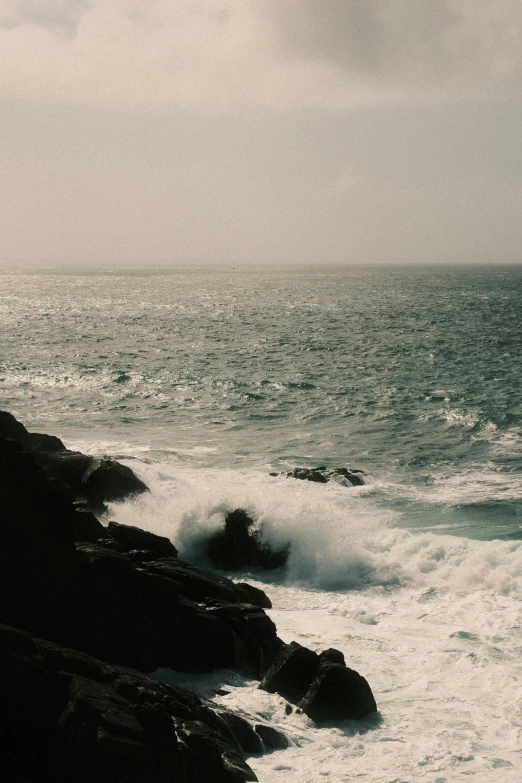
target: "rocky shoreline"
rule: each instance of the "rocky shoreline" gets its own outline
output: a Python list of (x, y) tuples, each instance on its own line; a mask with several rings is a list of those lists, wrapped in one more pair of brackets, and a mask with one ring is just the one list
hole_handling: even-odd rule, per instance
[[(317, 722), (362, 717), (378, 709), (367, 681), (345, 665), (343, 653), (331, 649), (319, 655), (294, 643), (286, 645), (278, 638), (275, 626), (264, 610), (272, 605), (262, 590), (181, 561), (172, 541), (133, 527), (111, 523), (106, 528), (95, 515), (109, 503), (149, 491), (130, 469), (109, 459), (101, 460), (68, 450), (57, 437), (29, 432), (10, 413), (0, 411), (0, 508), (2, 544), (0, 551), (0, 664), (4, 677), (5, 745), (8, 749), (7, 780), (31, 783), (47, 780), (60, 781), (140, 783), (146, 781), (195, 783), (208, 780), (230, 783), (257, 779), (247, 762), (248, 755), (286, 747), (287, 738), (255, 716), (248, 720), (189, 692), (146, 676), (160, 667), (187, 672), (204, 672), (227, 668), (261, 681), (261, 687), (278, 692)], [(269, 553), (258, 547), (247, 520), (241, 535), (260, 568), (270, 561)], [(280, 553), (275, 553), (276, 567), (284, 565)], [(214, 547), (220, 554), (224, 548), (220, 540)]]

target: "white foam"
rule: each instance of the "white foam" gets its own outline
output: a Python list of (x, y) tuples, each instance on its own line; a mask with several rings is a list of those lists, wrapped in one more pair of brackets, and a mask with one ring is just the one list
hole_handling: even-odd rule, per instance
[(305, 715), (285, 714), (285, 701), (228, 671), (201, 676), (162, 674), (209, 697), (220, 687), (229, 692), (215, 701), (278, 727), (291, 739), (290, 748), (248, 760), (263, 783), (344, 782), (361, 777), (369, 783), (411, 782), (448, 783), (471, 776), (480, 783), (517, 781), (522, 743), (522, 628), (519, 605), (522, 598), (522, 542), (480, 541), (401, 529), (394, 525), (395, 516), (381, 512), (374, 506), (372, 486), (348, 489), (335, 485), (318, 485), (246, 471), (195, 470), (176, 463), (148, 464), (131, 462), (153, 491), (132, 503), (113, 505), (110, 516), (172, 537), (184, 558), (201, 560), (203, 539), (222, 525), (225, 511), (233, 507), (246, 507), (259, 521), (267, 538), (275, 544), (290, 539), (292, 552), (285, 574), (248, 575), (249, 581), (268, 592), (274, 606), (270, 612), (284, 641), (295, 640), (317, 651), (333, 646), (344, 652), (348, 663), (370, 681), (382, 718), (317, 728)]
[[(157, 465), (141, 465), (140, 475), (154, 490), (134, 502), (111, 507), (111, 515), (118, 521), (144, 526), (174, 539), (182, 557), (194, 561), (204, 561), (204, 543), (211, 533), (222, 528), (226, 512), (235, 508), (245, 508), (255, 520), (264, 539), (275, 549), (290, 541), (290, 555), (285, 578), (292, 582), (326, 589), (356, 587), (373, 583), (387, 584), (395, 582), (397, 577), (385, 567), (376, 572), (373, 554), (366, 549), (365, 542), (394, 519), (392, 513), (378, 510), (368, 498), (360, 500), (372, 491), (368, 486), (347, 488), (334, 483), (322, 485), (280, 477), (276, 478), (255, 471), (197, 470), (164, 464), (158, 473)], [(140, 464), (132, 461), (133, 468)]]
[[(334, 483), (323, 485), (281, 477), (273, 478), (261, 472), (188, 468), (176, 462), (146, 464), (134, 459), (130, 464), (153, 490), (132, 502), (112, 505), (109, 516), (117, 521), (140, 526), (171, 538), (179, 549), (181, 558), (206, 564), (205, 545), (210, 535), (223, 527), (225, 514), (233, 508), (244, 508), (252, 515), (264, 539), (275, 548), (290, 542), (289, 562), (283, 573), (274, 573), (274, 580), (318, 590), (362, 589), (375, 586), (411, 586), (423, 589), (431, 587), (458, 592), (487, 588), (501, 594), (522, 596), (522, 541), (498, 541), (481, 542), (423, 531), (416, 533), (394, 526), (400, 515), (380, 509), (374, 505), (372, 485), (346, 489)], [(455, 492), (449, 479), (448, 494)], [(468, 486), (468, 497), (475, 497)]]

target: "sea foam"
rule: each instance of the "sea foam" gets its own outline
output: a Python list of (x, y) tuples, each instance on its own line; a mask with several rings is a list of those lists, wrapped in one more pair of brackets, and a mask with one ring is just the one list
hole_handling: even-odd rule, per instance
[(250, 575), (266, 582), (293, 584), (308, 589), (332, 591), (407, 586), (425, 590), (434, 589), (459, 593), (479, 589), (522, 597), (522, 541), (478, 541), (420, 530), (416, 532), (400, 527), (400, 514), (379, 507), (375, 502), (372, 484), (361, 487), (345, 488), (333, 483), (324, 485), (281, 477), (271, 477), (258, 471), (194, 469), (173, 462), (149, 463), (133, 460), (128, 462), (151, 488), (151, 492), (133, 501), (111, 505), (109, 517), (116, 521), (139, 526), (170, 538), (176, 543), (181, 558), (207, 566), (206, 543), (214, 533), (223, 528), (226, 513), (235, 508), (244, 508), (252, 516), (263, 539), (275, 548), (290, 542), (290, 554), (287, 566), (274, 572)]

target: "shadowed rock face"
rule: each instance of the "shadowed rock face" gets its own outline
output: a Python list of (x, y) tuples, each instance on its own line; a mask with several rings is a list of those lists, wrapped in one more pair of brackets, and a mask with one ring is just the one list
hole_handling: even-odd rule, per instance
[[(225, 667), (261, 678), (281, 646), (273, 623), (261, 607), (271, 605), (263, 591), (178, 561), (176, 547), (167, 539), (132, 527), (111, 523), (107, 529), (83, 506), (75, 505), (59, 481), (53, 480), (19, 440), (0, 436), (0, 620), (21, 630), (0, 628), (0, 671), (4, 684), (1, 697), (8, 730), (1, 736), (11, 753), (3, 769), (9, 779), (29, 783), (52, 780), (56, 783), (143, 783), (147, 781), (194, 783), (207, 780), (235, 783), (257, 779), (242, 758), (250, 746), (261, 752), (265, 747), (260, 733), (236, 716), (225, 722), (226, 709), (212, 710), (191, 694), (164, 686), (120, 665), (150, 671), (163, 666), (196, 673)], [(24, 433), (8, 419), (10, 436)]]
[(273, 570), (286, 564), (291, 546), (287, 545), (279, 549), (272, 549), (267, 543), (263, 541), (260, 533), (255, 527), (254, 520), (242, 509), (237, 509), (228, 513), (225, 519), (225, 530), (214, 535), (209, 541), (207, 549), (210, 559), (214, 566), (223, 570), (237, 570), (249, 566), (267, 570)]
[[(375, 703), (366, 680), (345, 666), (342, 653), (330, 649), (319, 656), (295, 643), (284, 645), (264, 610), (271, 602), (261, 590), (178, 560), (176, 547), (168, 539), (133, 527), (111, 523), (106, 529), (82, 503), (74, 503), (75, 494), (62, 476), (54, 476), (44, 455), (53, 455), (74, 467), (81, 484), (91, 458), (69, 452), (50, 436), (30, 434), (9, 414), (0, 414), (0, 621), (11, 627), (0, 626), (0, 673), (3, 677), (2, 696), (7, 728), (1, 738), (10, 752), (2, 771), (19, 783), (71, 783), (202, 783), (237, 783), (256, 779), (242, 754), (286, 747), (287, 739), (269, 725), (245, 723), (239, 716), (205, 702), (185, 691), (159, 683), (124, 666), (148, 672), (163, 667), (195, 673), (226, 667), (257, 678), (265, 676), (264, 688), (286, 694), (317, 721), (365, 715)], [(273, 552), (264, 545), (248, 515), (241, 509), (228, 515), (224, 533), (213, 543), (222, 563), (228, 548), (244, 564), (275, 568), (285, 563), (289, 547)], [(44, 445), (48, 451), (32, 451), (31, 440)]]
[(84, 500), (95, 510), (104, 510), (106, 503), (122, 500), (148, 491), (147, 486), (128, 468), (111, 459), (101, 459), (68, 450), (60, 439), (50, 435), (30, 432), (8, 412), (0, 410), (0, 436), (16, 440), (22, 445), (23, 449), (33, 455), (37, 464), (42, 467), (58, 488), (72, 499)]
[(36, 463), (34, 455), (24, 451), (19, 442), (0, 437), (0, 620), (61, 644), (78, 648), (103, 659), (150, 671), (162, 666), (199, 673), (217, 668), (231, 668), (259, 677), (267, 670), (281, 644), (274, 625), (262, 609), (270, 603), (262, 591), (237, 585), (224, 577), (177, 560), (175, 547), (168, 539), (127, 526), (112, 524), (105, 529), (90, 513), (79, 510)]
[(0, 624), (0, 665), (5, 677), (2, 693), (2, 711), (8, 718), (3, 735), (2, 774), (7, 781), (55, 781), (59, 783), (142, 783), (200, 783), (204, 781), (235, 783), (258, 780), (244, 759), (245, 753), (263, 751), (263, 727), (258, 731), (244, 719), (183, 689), (163, 683), (128, 669), (103, 663), (76, 650), (64, 648)]
[(333, 648), (328, 649), (319, 655), (295, 642), (282, 647), (277, 657), (259, 686), (269, 692), (276, 692), (291, 701), (299, 705), (300, 709), (316, 722), (339, 721), (350, 719), (361, 719), (378, 710), (370, 687), (365, 678), (346, 666), (343, 653)]

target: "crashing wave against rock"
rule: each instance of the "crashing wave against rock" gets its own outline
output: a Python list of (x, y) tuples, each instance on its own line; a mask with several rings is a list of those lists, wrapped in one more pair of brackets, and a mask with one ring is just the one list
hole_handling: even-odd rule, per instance
[[(272, 605), (263, 591), (178, 560), (176, 546), (168, 539), (134, 527), (112, 523), (105, 528), (89, 510), (74, 503), (86, 470), (75, 485), (50, 471), (41, 454), (70, 454), (59, 440), (45, 435), (32, 436), (11, 414), (0, 413), (0, 571), (3, 581), (0, 599), (0, 667), (6, 684), (3, 693), (7, 718), (7, 779), (139, 783), (153, 779), (159, 783), (199, 783), (203, 780), (231, 783), (257, 779), (245, 760), (246, 754), (285, 747), (287, 740), (272, 727), (245, 720), (190, 693), (149, 679), (143, 672), (164, 668), (200, 673), (225, 667), (258, 679), (265, 677), (286, 648), (264, 609)], [(360, 676), (331, 659), (318, 665), (300, 703), (314, 720), (342, 719), (347, 711), (340, 706), (353, 702), (353, 683), (360, 689)], [(229, 532), (236, 543), (241, 541), (257, 563), (277, 562), (288, 552), (269, 552), (256, 536), (253, 522), (242, 511), (229, 514)], [(375, 705), (366, 693), (363, 711)], [(213, 542), (223, 558), (223, 540)], [(108, 500), (106, 491), (97, 498)]]

